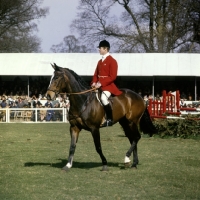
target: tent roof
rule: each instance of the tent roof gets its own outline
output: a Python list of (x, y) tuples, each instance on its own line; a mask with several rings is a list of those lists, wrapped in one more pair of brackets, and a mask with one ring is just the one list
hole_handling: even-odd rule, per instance
[[(69, 68), (73, 70), (78, 74), (84, 76), (92, 76), (94, 72), (97, 62), (101, 57), (98, 53), (0, 53), (0, 76), (51, 76), (53, 72), (53, 68), (51, 67), (50, 63), (55, 63), (59, 66)], [(121, 54), (123, 53), (115, 54), (110, 54), (117, 60), (118, 64), (118, 75), (121, 76), (200, 76), (200, 54), (177, 54), (173, 53), (165, 54), (155, 53), (149, 54), (145, 53), (141, 53)]]

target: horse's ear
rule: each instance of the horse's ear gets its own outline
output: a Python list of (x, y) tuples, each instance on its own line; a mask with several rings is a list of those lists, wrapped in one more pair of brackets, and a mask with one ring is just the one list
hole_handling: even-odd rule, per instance
[(56, 71), (60, 70), (59, 69), (59, 67), (54, 63), (55, 64), (51, 64), (51, 65), (54, 69)]

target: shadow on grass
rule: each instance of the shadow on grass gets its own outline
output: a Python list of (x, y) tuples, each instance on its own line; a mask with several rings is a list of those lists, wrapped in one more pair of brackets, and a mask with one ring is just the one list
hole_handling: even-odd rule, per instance
[[(54, 163), (50, 163), (34, 162), (28, 162), (24, 164), (24, 167), (28, 167), (41, 166), (48, 166), (56, 168), (62, 168), (67, 164), (67, 160), (65, 159), (57, 159), (61, 162)], [(99, 161), (99, 163), (93, 162), (78, 162), (74, 161), (73, 164), (73, 168), (78, 168), (89, 169), (99, 167), (103, 166), (102, 165)], [(115, 163), (112, 162), (108, 163), (108, 167), (116, 167), (120, 168), (120, 164), (119, 163)]]

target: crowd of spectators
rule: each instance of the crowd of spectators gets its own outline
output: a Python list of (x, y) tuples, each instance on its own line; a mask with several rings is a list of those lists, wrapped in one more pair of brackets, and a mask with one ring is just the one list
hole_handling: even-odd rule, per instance
[[(29, 97), (27, 94), (27, 80), (23, 80), (19, 77), (15, 77), (14, 80), (10, 81), (2, 81), (0, 75), (0, 108), (46, 108), (45, 110), (40, 109), (40, 112), (38, 114), (38, 120), (45, 121), (49, 121), (62, 120), (62, 114), (57, 111), (53, 110), (53, 111), (49, 109), (52, 108), (64, 108), (69, 109), (70, 104), (69, 103), (68, 97), (65, 95), (62, 96), (58, 95), (55, 101), (51, 101), (47, 100), (46, 93), (46, 91), (48, 87), (50, 79), (49, 77), (40, 77), (36, 78), (32, 77), (29, 77)], [(35, 114), (33, 111), (32, 114), (31, 120), (34, 121), (35, 119)], [(5, 111), (1, 111), (0, 116), (0, 120), (3, 114), (4, 115), (5, 115)]]
[[(31, 98), (26, 95), (16, 96), (8, 96), (4, 95), (0, 96), (0, 108), (40, 108), (37, 112), (37, 120), (40, 121), (62, 121), (63, 119), (63, 115), (62, 110), (57, 110), (53, 109), (53, 110), (50, 108), (65, 108), (69, 110), (70, 104), (68, 97), (66, 95), (60, 96), (62, 95), (57, 95), (57, 97), (55, 101), (48, 100), (45, 96), (41, 95), (39, 95), (38, 99), (34, 94)], [(5, 122), (5, 110), (0, 111), (0, 119), (3, 118)], [(31, 121), (35, 121), (35, 111), (31, 111), (31, 115), (30, 119)], [(43, 110), (42, 108), (47, 108)]]
[(55, 101), (51, 101), (46, 98), (45, 95), (43, 98), (42, 96), (38, 98), (35, 95), (31, 97), (26, 96), (28, 95), (22, 96), (9, 96), (3, 95), (1, 96), (0, 97), (0, 108), (37, 108), (35, 107), (40, 106), (44, 107), (50, 105), (51, 108), (57, 106), (55, 107), (64, 108), (62, 107), (67, 108), (69, 107), (69, 101), (67, 96), (65, 95), (62, 96), (58, 95)]
[[(27, 80), (23, 80), (19, 77), (15, 77), (14, 80), (10, 81), (2, 81), (0, 75), (0, 102), (5, 101), (7, 102), (7, 106), (12, 107), (19, 107), (17, 108), (26, 107), (31, 107), (33, 101), (33, 108), (37, 102), (42, 100), (46, 100), (47, 99), (45, 95), (49, 84), (50, 78), (48, 77), (44, 77), (42, 76), (37, 78), (29, 77), (29, 97), (27, 94), (28, 89), (27, 88)], [(61, 105), (59, 106), (64, 106), (65, 104), (64, 103), (67, 98), (66, 96), (61, 97), (63, 98), (59, 97), (57, 99)], [(2, 105), (5, 106), (5, 105), (6, 104)]]
[[(29, 97), (27, 94), (27, 81), (22, 81), (21, 78), (17, 77), (12, 81), (2, 81), (0, 76), (0, 108), (37, 108), (35, 107), (42, 108), (66, 108), (68, 109), (70, 105), (67, 96), (65, 95), (62, 96), (58, 95), (55, 102), (49, 102), (45, 95), (50, 79), (49, 77), (41, 77), (33, 79), (34, 78), (29, 77)], [(119, 85), (120, 88), (126, 87), (133, 90), (139, 94), (143, 97), (145, 101), (152, 99), (161, 100), (162, 96), (162, 90), (160, 93), (156, 92), (155, 97), (152, 96), (151, 91), (151, 87), (148, 87), (148, 84), (134, 82), (131, 84), (120, 82)], [(190, 107), (195, 107), (200, 106), (198, 102), (195, 104), (191, 103), (194, 99), (193, 95), (187, 90), (188, 92), (180, 91), (181, 106)], [(52, 115), (52, 111), (46, 109), (40, 112), (39, 117), (41, 121), (45, 120), (49, 120), (62, 119), (58, 112), (54, 112)], [(198, 97), (198, 101), (200, 102), (200, 97)], [(35, 120), (33, 114), (32, 120)]]

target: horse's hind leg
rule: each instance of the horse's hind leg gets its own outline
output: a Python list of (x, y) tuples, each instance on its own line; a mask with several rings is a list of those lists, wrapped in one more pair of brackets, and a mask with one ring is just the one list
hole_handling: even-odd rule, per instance
[(104, 155), (103, 154), (101, 146), (100, 135), (99, 129), (95, 129), (91, 131), (93, 138), (96, 150), (100, 157), (101, 158), (103, 167), (102, 166), (102, 171), (106, 171), (108, 170), (107, 165), (107, 161)]
[[(141, 137), (139, 132), (137, 126), (133, 128), (132, 134), (134, 134), (133, 137), (133, 139), (130, 149), (127, 151), (125, 159), (129, 158), (130, 157), (132, 152), (133, 152), (133, 163), (131, 167), (133, 168), (137, 168), (137, 166), (139, 162), (137, 150), (137, 144)], [(135, 126), (135, 125), (136, 124), (132, 125)]]
[(133, 162), (132, 167), (136, 168), (137, 164), (139, 163), (137, 151), (137, 144), (139, 140), (141, 137), (136, 124), (132, 122), (131, 123), (125, 118), (124, 118), (119, 121), (119, 122), (123, 128), (125, 134), (129, 140), (131, 146), (127, 152), (125, 158), (125, 166), (128, 165), (129, 165), (130, 161), (129, 156), (130, 158), (132, 151), (133, 153)]

